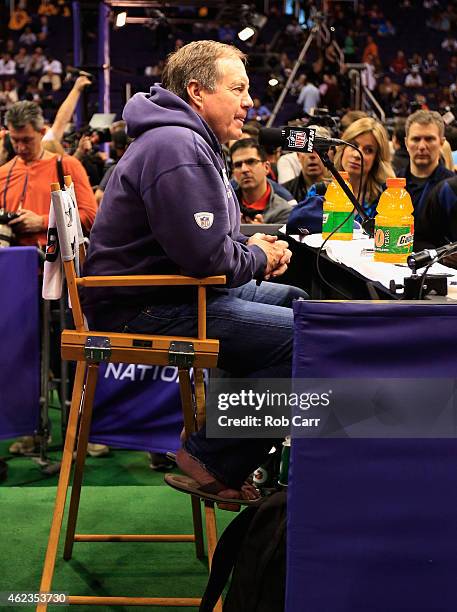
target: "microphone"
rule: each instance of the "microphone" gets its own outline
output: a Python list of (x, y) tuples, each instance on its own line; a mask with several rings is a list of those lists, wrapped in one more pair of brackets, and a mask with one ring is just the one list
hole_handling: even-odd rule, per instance
[(450, 254), (456, 250), (457, 250), (457, 242), (454, 242), (435, 249), (425, 249), (416, 253), (414, 251), (407, 259), (407, 266), (413, 270), (419, 269), (433, 262), (445, 254)]
[(304, 153), (310, 153), (315, 150), (326, 151), (331, 147), (347, 144), (346, 141), (338, 139), (321, 137), (315, 135), (316, 131), (314, 128), (300, 127), (285, 127), (281, 128), (260, 128), (259, 135), (259, 144), (264, 145), (280, 146), (285, 150)]

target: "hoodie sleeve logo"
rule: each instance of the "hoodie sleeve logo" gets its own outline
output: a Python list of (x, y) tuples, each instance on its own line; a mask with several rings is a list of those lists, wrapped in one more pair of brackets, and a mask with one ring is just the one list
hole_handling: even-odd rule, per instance
[(210, 228), (213, 224), (214, 218), (214, 214), (209, 212), (200, 212), (194, 214), (194, 217), (197, 224), (200, 228), (206, 230)]

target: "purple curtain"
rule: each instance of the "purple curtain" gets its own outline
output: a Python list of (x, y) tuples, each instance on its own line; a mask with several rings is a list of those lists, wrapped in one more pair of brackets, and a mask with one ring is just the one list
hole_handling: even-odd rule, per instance
[(0, 438), (11, 438), (23, 435), (30, 435), (38, 426), (40, 406), (40, 334), (39, 311), (39, 287), (38, 283), (39, 263), (36, 247), (10, 247), (0, 249), (0, 277), (2, 284), (0, 297)]
[[(453, 439), (294, 439), (292, 445), (288, 498), (288, 560), (286, 609), (290, 612), (300, 609), (309, 612), (454, 612), (457, 608), (455, 577), (457, 573), (457, 441)], [(325, 303), (303, 301), (295, 303), (294, 378), (376, 378), (427, 378), (454, 377), (457, 371), (457, 307), (451, 304), (403, 303)]]

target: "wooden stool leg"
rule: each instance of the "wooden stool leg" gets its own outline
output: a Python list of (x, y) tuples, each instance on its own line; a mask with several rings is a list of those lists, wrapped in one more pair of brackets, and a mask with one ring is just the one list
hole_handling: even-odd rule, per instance
[[(217, 543), (217, 527), (214, 503), (205, 501), (204, 501), (207, 542), (208, 557), (209, 569), (211, 570), (213, 556)], [(214, 612), (222, 612), (222, 600), (220, 597), (214, 608)]]
[(203, 559), (205, 556), (203, 529), (200, 500), (198, 498), (191, 496), (191, 500), (193, 521), (193, 527), (195, 538), (195, 545), (196, 557), (199, 559)]
[(180, 391), (185, 433), (186, 438), (196, 430), (195, 421), (195, 414), (193, 400), (193, 393), (189, 370), (180, 368), (178, 371)]
[(89, 364), (81, 413), (77, 448), (76, 461), (72, 485), (66, 536), (63, 556), (65, 560), (69, 560), (72, 554), (80, 497), (83, 475), (85, 461), (92, 417), (92, 413), (95, 390), (98, 376), (99, 364)]
[[(53, 515), (43, 570), (40, 587), (40, 592), (51, 592), (52, 581), (64, 511), (72, 463), (73, 452), (74, 450), (79, 411), (87, 365), (86, 362), (78, 362), (77, 364), (72, 398), (65, 441)], [(37, 607), (37, 612), (44, 612), (47, 608), (47, 604), (42, 604)]]
[[(200, 368), (194, 368), (194, 379), (195, 401), (196, 412), (195, 417), (195, 423), (197, 430), (205, 424), (205, 382), (203, 376), (203, 370)], [(195, 545), (196, 553), (198, 559), (202, 559), (205, 554), (205, 548), (203, 540), (203, 530), (201, 508), (200, 500), (195, 497), (191, 497), (192, 501), (192, 510), (194, 521)]]
[[(185, 435), (186, 438), (196, 430), (194, 403), (193, 402), (193, 391), (190, 377), (190, 373), (188, 369), (178, 369), (179, 379), (180, 391), (183, 414)], [(200, 502), (198, 499), (191, 498), (193, 521), (193, 527), (195, 538), (196, 557), (200, 559), (204, 557), (204, 546), (203, 529)]]
[(206, 419), (206, 399), (205, 392), (204, 373), (203, 369), (199, 368), (195, 368), (194, 371), (195, 400), (196, 408), (196, 424), (197, 430), (201, 428), (205, 423)]

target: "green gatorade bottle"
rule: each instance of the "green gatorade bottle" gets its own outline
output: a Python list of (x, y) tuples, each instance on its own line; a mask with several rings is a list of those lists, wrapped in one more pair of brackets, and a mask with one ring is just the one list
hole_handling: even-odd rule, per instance
[[(327, 188), (323, 205), (323, 219), (322, 236), (324, 239), (328, 238), (333, 230), (337, 227), (348, 217), (344, 224), (328, 239), (333, 240), (352, 240), (353, 236), (353, 215), (351, 213), (354, 207), (336, 180), (333, 180)], [(349, 177), (348, 172), (338, 172), (352, 191), (352, 187), (348, 181)]]

